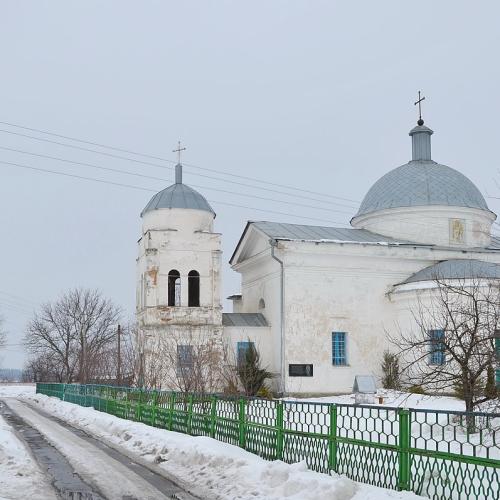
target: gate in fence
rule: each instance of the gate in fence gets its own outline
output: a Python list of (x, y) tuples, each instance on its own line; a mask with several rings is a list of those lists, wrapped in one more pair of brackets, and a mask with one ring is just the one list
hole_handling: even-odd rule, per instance
[[(52, 384), (37, 384), (37, 392), (83, 406), (87, 406), (123, 418), (165, 429), (197, 436), (206, 436), (241, 447), (268, 460), (278, 459), (290, 463), (304, 460), (310, 469), (324, 473), (337, 472), (357, 481), (391, 489), (407, 490), (435, 499), (500, 499), (500, 414), (453, 412), (437, 410), (421, 410), (372, 406), (239, 398), (211, 395), (187, 394), (98, 385)], [(471, 433), (471, 421), (475, 427)]]

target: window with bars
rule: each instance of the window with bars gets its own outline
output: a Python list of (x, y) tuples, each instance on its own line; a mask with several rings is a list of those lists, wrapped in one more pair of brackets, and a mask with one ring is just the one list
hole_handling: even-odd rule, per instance
[(186, 372), (190, 371), (193, 367), (193, 345), (177, 345), (177, 368), (179, 372)]
[(444, 365), (445, 361), (444, 336), (444, 330), (440, 329), (436, 330), (429, 330), (430, 342), (430, 350), (429, 363), (433, 365)]
[(246, 356), (247, 353), (250, 348), (254, 347), (254, 343), (252, 342), (247, 341), (243, 341), (241, 342), (237, 342), (237, 360), (238, 366), (240, 366), (245, 362)]
[(340, 366), (347, 365), (347, 355), (346, 342), (347, 334), (344, 332), (332, 332), (332, 364), (335, 366)]

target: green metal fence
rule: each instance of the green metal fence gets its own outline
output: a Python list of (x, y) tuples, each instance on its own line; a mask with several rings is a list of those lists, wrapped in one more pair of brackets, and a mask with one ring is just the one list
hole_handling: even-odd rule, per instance
[[(241, 447), (268, 460), (278, 459), (290, 463), (304, 460), (310, 469), (324, 473), (338, 472), (358, 481), (386, 488), (408, 490), (435, 499), (500, 499), (500, 414), (453, 412), (434, 410), (422, 410), (362, 405), (333, 404), (292, 401), (234, 398), (217, 395), (188, 394), (99, 385), (53, 384), (37, 384), (37, 392), (83, 406), (90, 407), (126, 419), (169, 430), (197, 436), (206, 436)], [(474, 432), (469, 432), (470, 424), (473, 417), (475, 425)]]

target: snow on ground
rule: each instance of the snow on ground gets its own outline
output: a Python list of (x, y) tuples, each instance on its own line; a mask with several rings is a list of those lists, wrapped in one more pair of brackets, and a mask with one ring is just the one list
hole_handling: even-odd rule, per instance
[(33, 500), (55, 500), (57, 498), (44, 475), (21, 441), (18, 439), (13, 430), (1, 416), (0, 418), (0, 499), (12, 499), (29, 498)]
[(345, 477), (336, 475), (329, 476), (308, 470), (304, 462), (289, 465), (279, 461), (268, 462), (235, 446), (230, 445), (205, 437), (193, 437), (152, 427), (142, 424), (121, 419), (89, 408), (85, 408), (41, 395), (24, 395), (23, 399), (30, 401), (49, 413), (85, 430), (94, 436), (125, 448), (130, 452), (141, 455), (143, 459), (159, 464), (167, 473), (188, 483), (194, 492), (206, 492), (218, 500), (240, 499), (269, 500), (287, 499), (294, 500), (357, 500), (410, 499), (419, 497), (411, 493), (392, 491), (357, 483)]
[[(402, 392), (387, 390), (379, 390), (375, 399), (375, 406), (381, 406), (421, 409), (457, 411), (465, 411), (465, 406), (464, 401), (453, 397), (424, 395), (420, 394), (413, 394)], [(308, 398), (309, 399), (286, 398), (287, 401), (308, 402), (335, 403), (340, 404), (355, 404), (355, 394), (346, 394), (348, 395)], [(379, 403), (378, 396), (383, 396), (383, 402)]]
[(29, 384), (11, 383), (13, 384), (2, 383), (0, 386), (0, 398), (5, 397), (20, 397), (34, 395), (36, 391), (36, 384)]

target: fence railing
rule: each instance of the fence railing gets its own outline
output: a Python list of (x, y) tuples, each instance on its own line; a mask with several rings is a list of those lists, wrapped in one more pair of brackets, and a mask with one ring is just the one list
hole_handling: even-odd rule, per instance
[[(293, 401), (236, 398), (217, 395), (189, 394), (100, 385), (48, 384), (38, 383), (37, 392), (124, 418), (160, 428), (197, 436), (206, 436), (241, 447), (268, 460), (282, 460), (289, 463), (304, 460), (310, 469), (324, 473), (337, 472), (358, 481), (390, 489), (408, 490), (435, 499), (500, 499), (500, 414), (455, 412), (362, 405), (333, 404)], [(475, 427), (471, 433), (471, 418)]]

